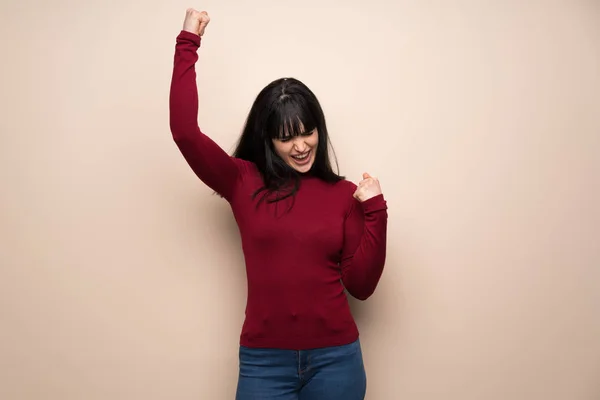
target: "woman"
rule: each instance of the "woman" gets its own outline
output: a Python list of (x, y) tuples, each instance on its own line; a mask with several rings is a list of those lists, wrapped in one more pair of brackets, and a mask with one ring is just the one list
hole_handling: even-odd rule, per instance
[(240, 231), (247, 272), (248, 288), (246, 315), (240, 338), (237, 399), (284, 400), (346, 400), (363, 399), (366, 391), (366, 379), (357, 327), (350, 311), (345, 291), (364, 301), (374, 292), (383, 270), (386, 252), (387, 207), (378, 180), (366, 174), (357, 186), (333, 172), (328, 155), (328, 135), (323, 112), (314, 94), (298, 80), (287, 78), (276, 80), (262, 90), (253, 104), (234, 155), (230, 156), (200, 130), (197, 123), (198, 101), (195, 70), (201, 38), (210, 19), (206, 13), (188, 9), (181, 33), (177, 36), (170, 96), (170, 126), (174, 140), (191, 168), (202, 181), (229, 202)]

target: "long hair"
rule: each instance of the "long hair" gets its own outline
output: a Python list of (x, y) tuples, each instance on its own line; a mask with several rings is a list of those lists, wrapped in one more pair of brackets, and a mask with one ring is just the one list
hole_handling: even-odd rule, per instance
[(299, 188), (302, 174), (288, 165), (276, 154), (272, 140), (295, 136), (317, 129), (319, 139), (313, 165), (306, 174), (319, 178), (326, 182), (334, 183), (345, 178), (332, 170), (329, 152), (331, 146), (323, 110), (316, 96), (305, 84), (294, 78), (281, 78), (272, 82), (262, 89), (256, 98), (247, 117), (244, 127), (233, 156), (254, 163), (262, 176), (264, 185), (255, 192), (254, 197), (261, 192), (268, 197), (268, 202), (275, 202), (294, 195)]

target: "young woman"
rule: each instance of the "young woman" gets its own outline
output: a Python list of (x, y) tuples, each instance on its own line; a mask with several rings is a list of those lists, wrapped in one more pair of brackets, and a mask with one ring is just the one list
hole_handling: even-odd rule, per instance
[(197, 122), (198, 100), (195, 70), (201, 39), (210, 20), (207, 13), (188, 9), (182, 31), (177, 35), (170, 95), (170, 126), (174, 141), (196, 175), (229, 203), (239, 228), (246, 265), (248, 286), (246, 316), (240, 338), (237, 399), (284, 400), (356, 400), (365, 398), (366, 379), (357, 327), (350, 311), (345, 291), (363, 301), (374, 292), (383, 270), (386, 254), (387, 206), (377, 179), (365, 174), (358, 186), (333, 172), (329, 159), (328, 134), (323, 112), (316, 97), (304, 84), (293, 78), (284, 78), (272, 82), (259, 93), (251, 109), (234, 155), (230, 156), (200, 130)]

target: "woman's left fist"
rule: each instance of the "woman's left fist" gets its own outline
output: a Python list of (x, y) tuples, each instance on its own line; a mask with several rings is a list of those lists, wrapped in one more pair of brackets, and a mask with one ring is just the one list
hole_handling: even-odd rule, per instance
[(378, 195), (382, 194), (380, 184), (377, 178), (372, 177), (367, 173), (363, 173), (363, 180), (359, 182), (358, 186), (353, 196), (355, 198), (361, 202), (363, 202)]

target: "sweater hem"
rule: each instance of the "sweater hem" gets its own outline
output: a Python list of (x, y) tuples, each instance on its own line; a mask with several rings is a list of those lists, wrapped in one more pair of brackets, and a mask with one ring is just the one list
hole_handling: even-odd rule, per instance
[(262, 338), (246, 338), (242, 335), (240, 338), (240, 346), (250, 348), (274, 349), (291, 350), (307, 350), (346, 345), (352, 343), (360, 337), (358, 330), (353, 330), (345, 333), (333, 336), (321, 337), (284, 337), (278, 338), (274, 337)]

